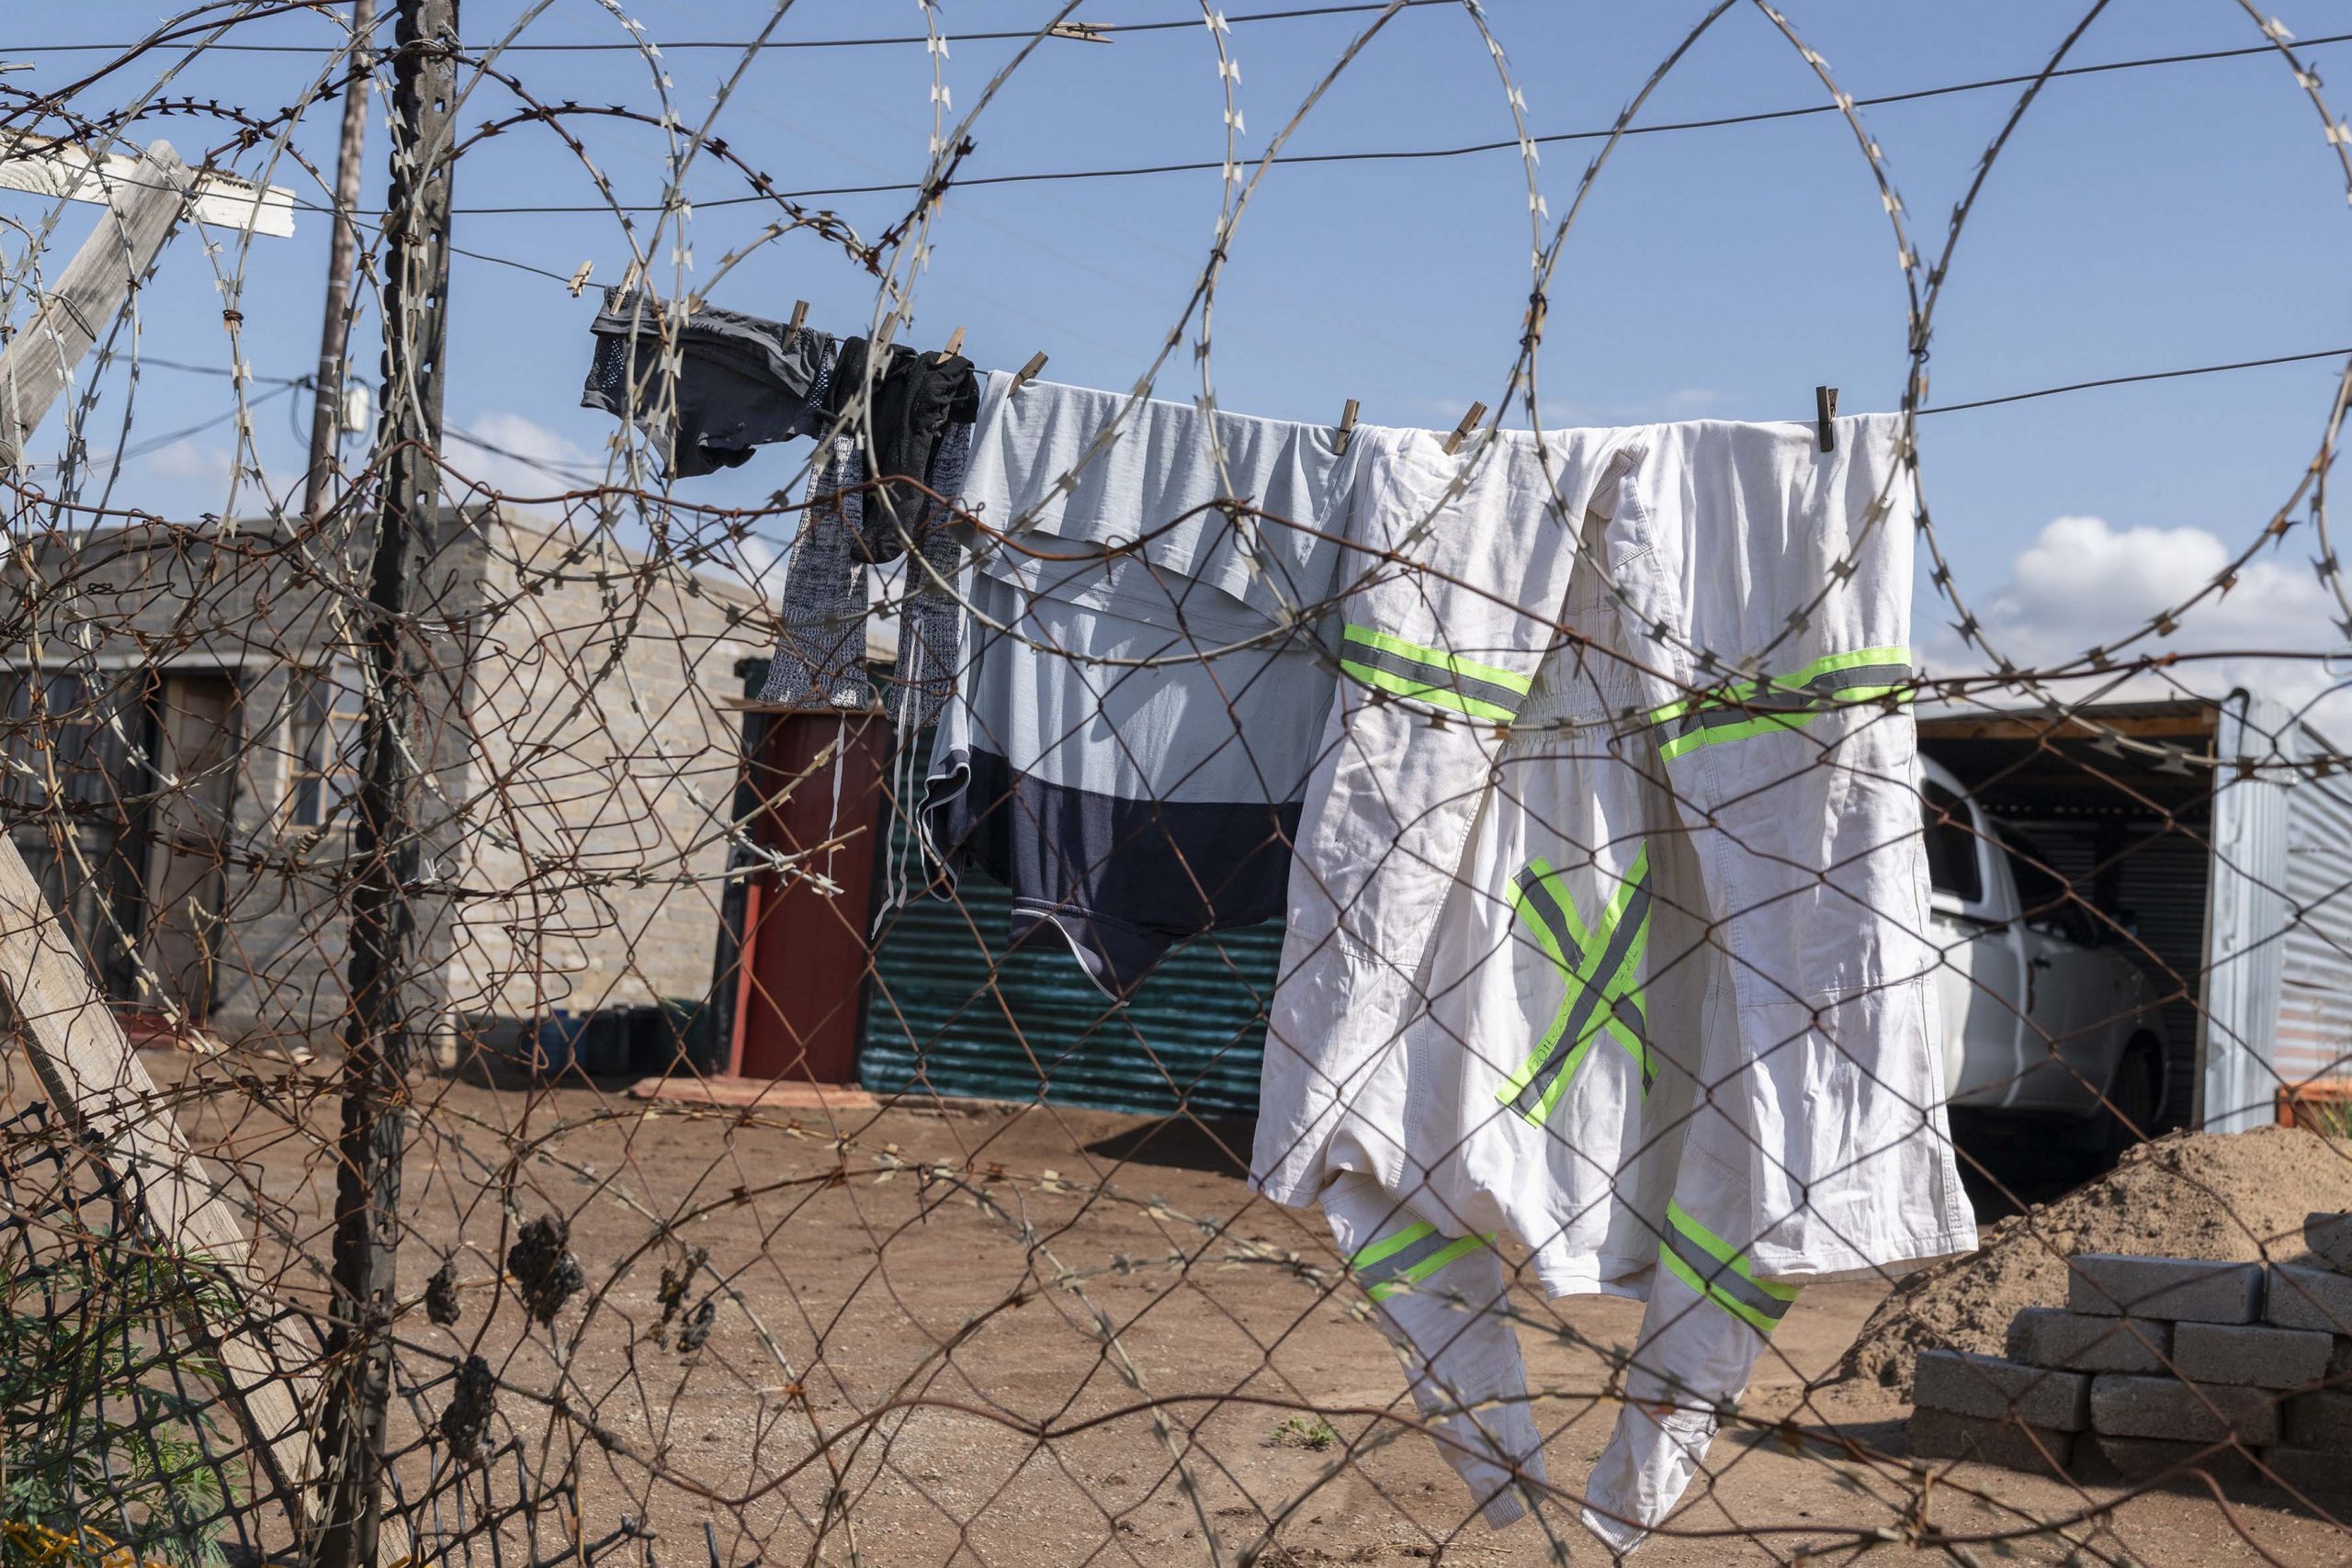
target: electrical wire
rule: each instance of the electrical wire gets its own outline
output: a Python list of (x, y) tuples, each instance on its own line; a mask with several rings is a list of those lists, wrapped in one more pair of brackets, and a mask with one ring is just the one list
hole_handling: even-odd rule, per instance
[(2207, 366), (2112, 377), (1978, 400), (1919, 409), (1920, 416), (1973, 410), (2094, 389), (2190, 377), (2328, 358), (2352, 356), (2352, 347), (2341, 347)]
[[(927, 33), (791, 40), (688, 40), (659, 42), (662, 53), (693, 51), (767, 51), (929, 45)], [(1386, 0), (1360, 0), (1356, 3), (1228, 15), (1223, 18), (1230, 26), (1386, 10)], [(645, 46), (633, 41), (522, 42), (507, 45), (501, 53), (641, 52)], [(1183, 19), (1125, 23), (1076, 22), (1095, 34), (1141, 34), (1201, 28), (1204, 21), (1198, 15)], [(223, 42), (208, 45), (208, 52), (324, 54), (344, 46)], [(139, 46), (119, 42), (7, 46), (6, 54), (25, 54), (124, 51)], [(1041, 29), (1034, 28), (944, 34), (949, 43), (1025, 40), (1035, 38)], [(1459, 4), (1461, 0), (1403, 0), (1406, 8)], [(1084, 41), (1067, 33), (1055, 37)]]
[[(1881, 107), (2052, 80), (2245, 57), (2274, 52), (2274, 45), (2255, 45), (2211, 51), (2136, 58), (2061, 69), (2047, 73), (2025, 73), (1855, 98), (1855, 107)], [(953, 181), (956, 189), (1022, 184), (1098, 180), (1224, 170), (1222, 160), (1200, 160), (1154, 164), (965, 176)], [(1499, 140), (1446, 147), (1284, 154), (1273, 160), (1278, 166), (1451, 159), (1520, 149), (1516, 140)], [(1772, 122), (1843, 113), (1838, 104), (1814, 105), (1628, 127), (1624, 136), (1659, 135)], [(683, 205), (702, 209), (844, 196), (911, 193), (925, 188), (921, 181), (820, 187), (694, 199)], [(611, 212), (656, 213), (673, 203), (464, 207), (454, 209), (464, 215), (590, 214)], [(1619, 132), (1611, 127), (1536, 135), (1529, 140), (1539, 146), (1603, 140)], [(2352, 31), (2298, 40), (2298, 48), (2308, 49), (2352, 42)], [(312, 210), (329, 210), (316, 203), (298, 202)]]

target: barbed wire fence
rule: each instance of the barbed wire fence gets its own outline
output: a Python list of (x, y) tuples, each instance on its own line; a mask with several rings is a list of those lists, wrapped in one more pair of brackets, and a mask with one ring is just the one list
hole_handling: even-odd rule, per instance
[[(2343, 677), (2327, 649), (2178, 649), (2168, 641), (2253, 570), (2301, 548), (2352, 635), (2326, 500), (2352, 350), (2182, 364), (1938, 406), (1928, 384), (1938, 312), (1988, 180), (2046, 86), (2078, 74), (2274, 60), (2352, 197), (2352, 141), (2312, 51), (2243, 4), (2244, 46), (2085, 62), (2093, 3), (2038, 69), (1858, 99), (1804, 39), (1801, 16), (1718, 0), (1608, 126), (1532, 130), (1509, 30), (1473, 0), (1420, 0), (1096, 24), (1070, 0), (1032, 28), (956, 35), (934, 0), (920, 34), (800, 38), (787, 4), (754, 32), (662, 44), (619, 5), (564, 7), (615, 35), (599, 42), (463, 32), (455, 0), (384, 8), (221, 0), (74, 54), (62, 86), (0, 79), (7, 178), (28, 200), (0, 228), (0, 442), (11, 465), (0, 798), (13, 852), (0, 863), (0, 1562), (1475, 1562), (1608, 1559), (1576, 1513), (1628, 1409), (1698, 1430), (1679, 1508), (1651, 1526), (1645, 1562), (1846, 1560), (1871, 1551), (1973, 1562), (2336, 1561), (2352, 1469), (2352, 1320), (2301, 1204), (2352, 1210), (2352, 1133), (2325, 1082), (2352, 1073), (2346, 757), (2323, 734)], [(1625, 139), (1695, 126), (1834, 114), (1848, 127), (1891, 228), (1906, 302), (1902, 396), (1804, 582), (1732, 642), (1657, 618), (1609, 532), (1591, 445), (1547, 430), (1539, 389), (1555, 279), (1589, 197)], [(1835, 1004), (1932, 986), (2007, 1023), (2003, 1062), (1957, 1081), (1880, 1084), (1903, 1134), (1949, 1145), (1939, 1091), (1962, 1113), (2027, 1087), (2080, 1111), (2107, 1155), (2181, 1126), (2299, 1128), (2151, 1143), (2083, 1194), (2030, 1187), (1993, 1143), (1963, 1136), (1959, 1167), (1985, 1212), (2011, 1215), (1925, 1269), (1873, 1258), (1803, 1291), (1714, 1251), (1701, 1301), (1739, 1294), (1758, 1328), (1754, 1373), (1707, 1389), (1617, 1295), (1654, 1293), (1688, 1231), (1634, 1190), (1754, 1064), (1673, 1035), (1678, 992), (1745, 986), (1749, 919), (1668, 863), (1772, 843), (1744, 837), (1808, 790), (1894, 791), (1931, 886), (1863, 911), (1931, 980), (1876, 970)], [(1442, 444), (1444, 474), (1371, 534), (1278, 503), (1252, 482), (1211, 350), (1217, 292), (1276, 164), (1517, 152), (1525, 171), (1529, 305), (1507, 368), (1459, 429), (1318, 440)], [(2005, 649), (1947, 558), (1930, 518), (1917, 421), (1984, 403), (2344, 356), (2309, 459), (2223, 565), (2145, 620), (2057, 660)], [(1397, 1183), (1345, 1248), (1321, 1217), (1256, 1195), (1260, 1060), (1312, 1043), (1284, 1034), (1277, 995), (1328, 960), (1296, 911), (1434, 863), (1451, 929), (1481, 952), (1371, 953), (1367, 967), (1480, 1083), (1502, 1083), (1432, 1171), (1514, 1118), (1598, 1170), (1595, 1202), (1645, 1227), (1639, 1269), (1564, 1287), (1543, 1235), (1510, 1235), (1492, 1297), (1375, 1269), (1464, 1215), (1438, 1177)], [(908, 340), (957, 189), (1216, 170), (1216, 225), (1188, 289), (1067, 452), (1042, 448), (1009, 513), (974, 506), (962, 474), (889, 468), (880, 367)], [(1261, 837), (1189, 861), (1180, 822), (1198, 795), (1179, 780), (1109, 846), (1141, 830), (1192, 908), (1136, 959), (992, 887), (985, 853), (951, 875), (937, 827), (940, 704), (996, 678), (1061, 682), (1033, 734), (966, 716), (971, 749), (1141, 769), (1181, 681), (1183, 750), (1261, 789)], [(2104, 1287), (2078, 1253), (2177, 1251), (2211, 1276), (2279, 1263), (2269, 1319), (2319, 1359), (2267, 1382), (2230, 1382), (2164, 1325), (2117, 1377), (2173, 1378), (2191, 1392), (2163, 1438), (2119, 1470), (2106, 1427), (1986, 1372), (1977, 1452), (2016, 1474), (1905, 1447), (1921, 1352), (2000, 1349), (2012, 1309), (2057, 1308)], [(593, 464), (517, 451), (443, 410), (458, 263), (519, 271), (578, 297), (594, 274), (452, 243), (469, 210), (609, 215), (620, 350), (617, 436)], [(839, 376), (774, 501), (739, 508), (695, 500), (673, 441), (687, 416), (693, 321), (773, 246), (872, 287), (867, 359)], [(966, 175), (993, 109), (1042, 51), (1201, 27), (1214, 44), (1223, 155), (1212, 163)], [(303, 378), (248, 363), (245, 294), (272, 213), (349, 219), (356, 259), (335, 341), (380, 331), (379, 409), (320, 493), (282, 490), (264, 469), (255, 414), (313, 398), (330, 434), (344, 391), (333, 350)], [(919, 178), (791, 191), (729, 135), (766, 51), (922, 47), (931, 59), (928, 153)], [(1331, 87), (1407, 6), (1434, 7), (1486, 48), (1511, 136), (1408, 152), (1290, 151)], [(1401, 592), (1500, 603), (1438, 561), (1484, 476), (1517, 474), (1574, 585), (1537, 606), (1532, 677), (1475, 641), (1419, 648), (1357, 637), (1347, 606)], [(1393, 731), (1476, 760), (1429, 810), (1458, 812), (1457, 861), (1421, 862), (1417, 821), (1366, 864), (1311, 863), (1298, 792)], [(1806, 664), (1858, 577), (1928, 552), (1920, 617), (1948, 615), (1973, 667), (1822, 686)], [(1962, 91), (2016, 94), (1932, 251), (1865, 121), (1871, 106)], [(1645, 109), (1719, 25), (1749, 19), (1817, 81), (1824, 102), (1687, 123)], [(1060, 555), (1051, 514), (1181, 416), (1207, 501), (1136, 518), (1122, 538)], [(1247, 131), (1240, 67), (1257, 22), (1334, 16), (1354, 30), (1261, 143)], [(209, 269), (222, 321), (218, 365), (141, 353), (142, 280), (157, 266)], [(342, 117), (348, 94), (387, 105), (390, 189), (380, 213), (312, 162), (296, 133)], [(208, 428), (233, 436), (220, 493), (165, 512), (119, 503), (132, 460)], [(2061, 1010), (2034, 1002), (2042, 948), (2008, 978), (1979, 954), (1988, 932), (2103, 953), (2137, 988)], [(1462, 1325), (1499, 1325), (1526, 1356), (1522, 1388), (1453, 1400), (1452, 1337), (1399, 1330), (1416, 1295)], [(526, 137), (594, 202), (468, 208), (469, 153)], [(1710, 795), (1661, 759), (1661, 732), (1777, 735), (1777, 769)], [(299, 90), (283, 104), (175, 96), (196, 62), (227, 52), (300, 55)], [(225, 380), (229, 408), (208, 424), (151, 432), (137, 396), (151, 371)], [(857, 612), (797, 619), (766, 541), (857, 584)], [(1509, 808), (1589, 884), (1475, 867)], [(582, 129), (617, 127), (659, 148), (660, 198), (629, 199)], [(632, 56), (644, 69), (632, 106), (566, 96), (571, 55)], [(1847, 843), (1782, 879), (1777, 899), (1849, 886), (1883, 844)], [(1604, 1152), (1560, 1097), (1629, 1079), (1627, 1128)], [(959, 38), (1012, 46), (959, 112), (945, 62)], [(1476, 1028), (1482, 964), (1544, 1038)], [(1243, 867), (1287, 876), (1290, 942), (1251, 908)], [(729, 61), (707, 107), (670, 78), (665, 51)], [(872, 234), (815, 203), (902, 195), (904, 212)], [(1454, 1473), (1498, 1476), (1532, 1516), (1508, 1530)], [(1540, 164), (1546, 145), (1590, 152), (1555, 218)], [(695, 209), (742, 208), (717, 261), (696, 265)], [(1035, 808), (1020, 780), (978, 778), (972, 815)], [(1317, 734), (1273, 734), (1265, 716), (1317, 690)], [(1524, 1416), (1546, 1461), (1492, 1446), (1503, 1418)], [(545, 475), (526, 494), (481, 478), (485, 458)], [(69, 263), (69, 215), (98, 205), (97, 231)], [(2270, 673), (2252, 696), (2212, 673), (2250, 663)], [(2016, 884), (2014, 907), (1981, 913), (1990, 879)]]

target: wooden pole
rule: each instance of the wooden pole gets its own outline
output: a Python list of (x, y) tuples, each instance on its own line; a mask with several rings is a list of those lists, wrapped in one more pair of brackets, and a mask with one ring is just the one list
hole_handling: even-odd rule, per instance
[[(313, 414), (303, 515), (314, 521), (324, 513), (334, 477), (336, 437), (343, 419), (345, 360), (349, 336), (351, 281), (358, 238), (355, 214), (360, 196), (370, 76), (359, 75), (345, 86), (320, 351), (313, 380)], [(374, 0), (352, 0), (353, 67), (362, 66), (372, 57), (368, 46), (375, 18)]]
[(457, 0), (398, 0), (390, 187), (383, 234), (385, 272), (380, 445), (385, 460), (360, 636), (366, 665), (361, 764), (351, 849), (354, 875), (333, 1275), (334, 1286), (322, 1443), (326, 1469), (315, 1560), (319, 1568), (359, 1568), (379, 1559), (400, 1222), (415, 922), (409, 898), (423, 860), (417, 825), (413, 694), (425, 671), (407, 608), (418, 556), (434, 547), (437, 521), (458, 21)]

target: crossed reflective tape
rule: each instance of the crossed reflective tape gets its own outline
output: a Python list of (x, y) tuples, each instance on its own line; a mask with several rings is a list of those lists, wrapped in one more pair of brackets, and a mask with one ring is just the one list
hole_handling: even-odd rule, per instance
[(1472, 716), (1504, 722), (1512, 719), (1532, 688), (1532, 680), (1498, 667), (1424, 647), (1361, 625), (1345, 626), (1340, 649), (1342, 671), (1377, 689)]
[(1371, 1299), (1376, 1302), (1430, 1277), (1455, 1260), (1493, 1242), (1493, 1235), (1474, 1235), (1458, 1237), (1444, 1236), (1427, 1222), (1414, 1222), (1393, 1235), (1372, 1243), (1350, 1259), (1350, 1266), (1358, 1275)]
[(1564, 877), (1539, 857), (1516, 874), (1508, 891), (1514, 908), (1567, 983), (1554, 1020), (1528, 1059), (1507, 1078), (1497, 1097), (1534, 1125), (1547, 1119), (1595, 1040), (1605, 1034), (1625, 1050), (1638, 1066), (1645, 1096), (1655, 1078), (1655, 1066), (1646, 1043), (1645, 1006), (1640, 978), (1652, 910), (1651, 873), (1645, 843), (1590, 932), (1583, 928)]
[(1668, 1202), (1668, 1224), (1659, 1257), (1665, 1268), (1703, 1298), (1769, 1337), (1797, 1296), (1797, 1288), (1755, 1279), (1749, 1258), (1701, 1224), (1677, 1201)]
[(1907, 702), (1912, 694), (1915, 673), (1907, 647), (1883, 647), (1859, 649), (1817, 660), (1788, 676), (1770, 677), (1668, 705), (1650, 713), (1651, 722), (1671, 731), (1659, 750), (1665, 761), (1701, 747), (1745, 739), (1760, 734), (1802, 728), (1822, 714), (1859, 703), (1889, 697)]

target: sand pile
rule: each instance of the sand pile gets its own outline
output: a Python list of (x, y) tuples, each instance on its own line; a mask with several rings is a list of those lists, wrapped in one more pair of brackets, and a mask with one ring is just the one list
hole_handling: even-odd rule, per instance
[(2000, 1354), (2009, 1321), (2021, 1307), (2064, 1305), (2067, 1291), (2066, 1258), (2080, 1251), (2149, 1254), (2224, 1261), (2303, 1259), (2302, 1221), (2310, 1211), (2352, 1211), (2352, 1143), (2325, 1139), (2302, 1129), (2272, 1127), (2235, 1135), (2175, 1134), (2132, 1150), (2113, 1172), (2056, 1201), (2001, 1222), (1983, 1233), (1981, 1252), (1907, 1277), (1871, 1317), (1838, 1370), (1838, 1382), (1857, 1381), (1909, 1394), (1913, 1358), (1920, 1348), (1941, 1348)]

